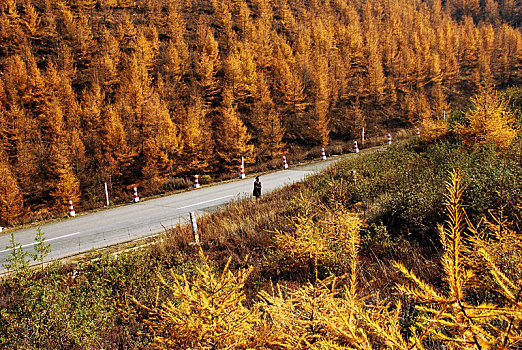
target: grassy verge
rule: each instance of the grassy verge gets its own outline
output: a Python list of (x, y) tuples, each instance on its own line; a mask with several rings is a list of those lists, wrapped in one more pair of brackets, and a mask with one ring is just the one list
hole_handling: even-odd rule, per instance
[[(246, 200), (233, 202), (213, 214), (199, 218), (202, 250), (218, 271), (222, 270), (231, 257), (230, 268), (233, 272), (251, 265), (252, 269), (246, 281), (246, 305), (254, 305), (258, 300), (260, 291), (271, 291), (276, 283), (295, 290), (313, 280), (342, 275), (350, 270), (350, 262), (341, 246), (327, 242), (329, 251), (311, 265), (309, 260), (301, 264), (289, 263), (290, 252), (281, 252), (275, 236), (300, 238), (294, 232), (313, 235), (315, 227), (329, 227), (328, 212), (343, 210), (358, 213), (365, 223), (362, 229), (358, 259), (358, 287), (361, 294), (368, 297), (377, 294), (392, 295), (396, 284), (404, 281), (391, 261), (400, 261), (406, 266), (414, 266), (423, 280), (437, 283), (441, 280), (439, 258), (443, 251), (437, 237), (436, 226), (445, 220), (444, 200), (445, 186), (450, 169), (461, 168), (467, 190), (463, 195), (471, 222), (478, 222), (489, 208), (501, 208), (517, 233), (521, 227), (522, 161), (519, 142), (502, 154), (489, 147), (466, 149), (455, 143), (442, 143), (426, 145), (413, 141), (404, 145), (392, 146), (385, 151), (353, 157), (338, 164), (329, 172), (262, 197), (259, 201)], [(158, 276), (167, 276), (170, 268), (178, 275), (197, 276), (203, 265), (198, 247), (191, 244), (193, 238), (190, 226), (179, 226), (162, 235), (150, 246), (116, 255), (99, 254), (98, 259), (74, 265), (53, 264), (45, 269), (19, 270), (12, 278), (3, 280), (0, 289), (0, 345), (6, 348), (77, 349), (98, 348), (110, 349), (131, 348), (148, 348), (151, 338), (146, 334), (150, 327), (143, 321), (150, 318), (130, 300), (132, 296), (142, 305), (158, 305), (168, 299), (169, 289), (158, 282)], [(391, 298), (403, 301), (404, 325), (415, 315), (414, 304), (410, 299), (396, 295)], [(309, 220), (301, 223), (299, 217)]]

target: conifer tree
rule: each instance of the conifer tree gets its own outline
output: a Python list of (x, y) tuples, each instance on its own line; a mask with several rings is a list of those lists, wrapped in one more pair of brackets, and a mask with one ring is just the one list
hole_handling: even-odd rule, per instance
[(280, 118), (270, 94), (269, 86), (264, 77), (260, 75), (258, 80), (259, 92), (260, 97), (254, 107), (253, 115), (257, 131), (256, 135), (256, 156), (262, 158), (266, 157), (273, 158), (280, 155), (285, 145), (282, 140), (285, 134), (285, 130), (281, 122)]
[(220, 35), (223, 39), (223, 42), (221, 42), (225, 48), (229, 49), (232, 43), (237, 40), (235, 33), (233, 29), (233, 24), (231, 4), (231, 0), (221, 1), (215, 0), (211, 0), (212, 7), (214, 11), (214, 19), (216, 24), (217, 24)]
[(285, 116), (285, 127), (288, 133), (294, 136), (303, 134), (303, 127), (305, 124), (302, 119), (305, 110), (307, 106), (307, 98), (305, 94), (305, 86), (301, 76), (296, 70), (296, 68), (291, 68), (289, 64), (283, 60), (281, 60), (276, 67), (278, 76), (277, 87), (281, 95), (281, 102), (284, 104), (282, 110)]
[(329, 103), (331, 94), (328, 67), (326, 58), (319, 55), (314, 58), (314, 81), (315, 85), (314, 92), (314, 104), (313, 117), (311, 121), (310, 129), (314, 138), (324, 147), (328, 146), (330, 139), (329, 135), (330, 130), (328, 114), (329, 108)]
[(39, 14), (31, 2), (27, 2), (24, 6), (24, 11), (22, 15), (21, 22), (29, 38), (34, 39), (38, 39), (41, 35), (41, 20)]
[(101, 161), (104, 178), (109, 174), (118, 176), (126, 173), (134, 155), (131, 151), (126, 140), (126, 134), (123, 123), (120, 116), (112, 105), (108, 105), (104, 110), (102, 114), (102, 125), (101, 130), (102, 134), (101, 141), (101, 148), (103, 151), (103, 157)]
[(257, 13), (257, 17), (254, 26), (251, 42), (253, 51), (256, 59), (255, 62), (258, 68), (263, 71), (267, 71), (273, 64), (273, 39), (276, 35), (273, 31), (272, 25), (273, 23), (273, 13), (271, 5), (268, 0), (258, 0), (254, 2), (254, 6)]
[(182, 141), (182, 149), (180, 163), (182, 163), (182, 171), (193, 172), (199, 172), (208, 170), (211, 162), (211, 156), (213, 152), (212, 136), (210, 130), (210, 126), (207, 120), (207, 109), (201, 98), (196, 96), (187, 107), (186, 112), (183, 118), (181, 143)]
[(1, 147), (0, 150), (0, 226), (5, 226), (14, 224), (19, 217), (23, 214), (23, 200), (22, 193), (17, 183), (15, 176), (11, 170), (7, 155)]
[(160, 276), (160, 283), (166, 287), (168, 292), (168, 298), (166, 302), (160, 305), (148, 306), (141, 303), (134, 298), (134, 302), (149, 315), (147, 321), (155, 346), (162, 348), (188, 348), (247, 349), (257, 345), (253, 338), (256, 333), (254, 325), (260, 314), (255, 310), (251, 310), (244, 305), (245, 293), (243, 289), (252, 268), (242, 270), (235, 274), (230, 271), (230, 259), (221, 273), (217, 274), (211, 266), (208, 258), (201, 253), (202, 261), (194, 277), (190, 278), (184, 274), (180, 275), (171, 270), (169, 279)]
[(100, 84), (107, 92), (110, 96), (115, 92), (116, 84), (120, 81), (121, 77), (120, 73), (118, 70), (121, 60), (120, 44), (116, 38), (106, 29), (102, 29), (99, 40), (100, 44), (100, 54), (93, 59), (93, 75), (97, 78), (92, 82), (95, 84)]
[[(513, 234), (501, 217), (494, 217), (494, 223), (488, 220), (485, 231), (480, 232), (471, 224), (464, 209), (462, 198), (464, 191), (463, 178), (459, 170), (451, 172), (451, 178), (446, 185), (447, 191), (445, 203), (449, 217), (443, 225), (439, 225), (438, 229), (443, 253), (441, 257), (442, 281), (445, 286), (443, 290), (419, 278), (414, 272), (409, 270), (401, 263), (394, 264), (410, 283), (397, 285), (400, 292), (415, 299), (424, 329), (423, 333), (432, 335), (434, 339), (441, 340), (450, 347), (480, 349), (509, 348), (520, 340), (520, 330), (512, 325), (519, 324), (522, 319), (520, 315), (521, 307), (519, 298), (521, 290), (520, 285), (520, 277), (510, 278), (510, 272), (505, 271), (495, 250), (509, 241), (510, 251), (514, 245), (518, 246), (520, 242)], [(473, 297), (478, 292), (478, 290), (494, 294), (495, 303), (479, 300)], [(487, 277), (489, 286), (484, 284)]]
[(238, 114), (231, 90), (227, 88), (223, 93), (223, 101), (220, 113), (216, 121), (214, 138), (215, 140), (216, 154), (219, 168), (227, 170), (238, 169), (241, 162), (241, 156), (248, 163), (253, 161), (253, 145), (248, 143), (251, 138), (246, 127)]
[(20, 187), (25, 198), (41, 198), (43, 188), (43, 184), (46, 180), (41, 173), (41, 160), (45, 155), (41, 134), (38, 123), (33, 119), (28, 116), (25, 110), (16, 104), (12, 104), (9, 114), (10, 118), (13, 122), (13, 129), (16, 136), (12, 145), (15, 154), (12, 171), (15, 173)]
[(228, 83), (232, 90), (235, 100), (242, 103), (252, 102), (252, 98), (257, 95), (257, 87), (258, 77), (255, 63), (253, 53), (250, 48), (243, 44), (239, 44), (236, 46), (232, 47), (226, 60), (225, 65), (225, 73), (227, 77)]
[(143, 106), (142, 115), (142, 148), (143, 166), (142, 171), (146, 178), (152, 179), (159, 176), (163, 176), (171, 173), (173, 169), (175, 157), (179, 151), (180, 146), (178, 129), (171, 120), (169, 112), (165, 105), (160, 99), (156, 92), (150, 98)]
[(57, 101), (53, 99), (50, 104), (47, 112), (49, 133), (50, 137), (49, 166), (48, 173), (49, 171), (48, 185), (50, 189), (50, 195), (54, 200), (58, 210), (65, 213), (67, 209), (68, 202), (72, 200), (75, 204), (79, 202), (80, 196), (79, 181), (74, 171), (70, 161), (70, 151), (65, 134), (63, 114)]
[(465, 116), (467, 124), (457, 126), (457, 131), (463, 138), (466, 143), (470, 145), (494, 142), (501, 148), (507, 148), (513, 139), (517, 135), (518, 130), (514, 122), (513, 115), (507, 108), (506, 102), (499, 96), (497, 92), (490, 87), (481, 87), (479, 92), (476, 96), (472, 98), (473, 108)]
[(216, 75), (220, 67), (220, 57), (218, 47), (218, 43), (215, 38), (211, 28), (208, 24), (200, 22), (198, 25), (196, 43), (196, 48), (194, 54), (194, 72), (197, 83), (201, 90), (201, 95), (205, 97), (205, 99), (212, 100), (219, 89)]

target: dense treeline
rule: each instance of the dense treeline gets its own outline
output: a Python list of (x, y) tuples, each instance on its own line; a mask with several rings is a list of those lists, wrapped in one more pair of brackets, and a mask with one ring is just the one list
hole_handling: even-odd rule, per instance
[(63, 209), (68, 200), (79, 201), (81, 195), (88, 196), (104, 181), (112, 181), (122, 187), (138, 182), (159, 190), (169, 175), (224, 172), (237, 167), (242, 156), (250, 163), (280, 155), (283, 149), (297, 143), (327, 146), (331, 138), (351, 140), (357, 136), (361, 127), (376, 131), (385, 127), (415, 124), (460, 104), (482, 84), (513, 85), (522, 82), (522, 14), (520, 1), (438, 0), (294, 1), (280, 0), (136, 0), (4, 0), (0, 9), (0, 192), (8, 210), (2, 211), (0, 225), (15, 223), (28, 208), (54, 205)]

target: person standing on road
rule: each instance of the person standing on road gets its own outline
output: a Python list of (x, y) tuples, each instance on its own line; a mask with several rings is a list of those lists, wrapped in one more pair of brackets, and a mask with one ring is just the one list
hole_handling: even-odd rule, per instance
[(253, 196), (256, 197), (256, 200), (260, 197), (261, 193), (261, 189), (262, 187), (261, 182), (259, 178), (259, 176), (257, 176), (255, 181), (254, 183)]

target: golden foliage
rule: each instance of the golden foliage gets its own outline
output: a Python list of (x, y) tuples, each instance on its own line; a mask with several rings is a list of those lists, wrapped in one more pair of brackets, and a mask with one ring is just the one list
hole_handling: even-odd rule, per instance
[(435, 342), (450, 349), (508, 349), (521, 340), (522, 295), (522, 242), (518, 234), (510, 229), (502, 211), (494, 212), (476, 228), (469, 222), (461, 199), (464, 189), (460, 172), (454, 171), (447, 185), (446, 206), (448, 210), (448, 220), (438, 228), (443, 251), (441, 259), (443, 288), (434, 286), (422, 280), (400, 263), (394, 264), (411, 283), (398, 286), (399, 296), (411, 296), (419, 314), (409, 329), (405, 329), (404, 310), (401, 302), (363, 292), (358, 283), (361, 218), (346, 211), (337, 201), (331, 208), (323, 207), (321, 217), (310, 215), (312, 204), (308, 202), (301, 203), (305, 213), (293, 218), (295, 232), (275, 232), (275, 245), (295, 267), (308, 267), (311, 262), (317, 264), (330, 255), (339, 260), (342, 255), (347, 257), (346, 275), (338, 277), (333, 276), (300, 286), (278, 285), (262, 290), (258, 295), (259, 301), (248, 309), (244, 304), (244, 286), (252, 267), (240, 270), (235, 274), (229, 271), (230, 259), (220, 276), (216, 274), (205, 256), (193, 279), (171, 272), (170, 280), (160, 277), (161, 284), (166, 290), (167, 300), (159, 306), (144, 306), (136, 301), (149, 315), (148, 322), (156, 348), (227, 349), (396, 349), (423, 350), (427, 345)]
[(448, 123), (444, 120), (435, 119), (428, 117), (421, 120), (419, 128), (421, 132), (421, 140), (428, 143), (431, 143), (441, 139), (446, 136), (449, 131)]
[(154, 340), (154, 346), (160, 349), (246, 349), (254, 334), (254, 323), (259, 319), (259, 314), (254, 310), (249, 309), (243, 305), (245, 298), (243, 288), (252, 268), (240, 270), (235, 274), (229, 270), (230, 259), (220, 275), (215, 273), (210, 265), (208, 258), (202, 255), (201, 267), (197, 268), (197, 275), (190, 279), (185, 274), (179, 275), (171, 271), (169, 280), (160, 276), (161, 285), (166, 288), (168, 299), (160, 305), (146, 306), (134, 299), (135, 302), (149, 314), (147, 322)]
[(265, 312), (265, 327), (270, 329), (273, 338), (267, 339), (267, 348), (276, 349), (372, 349), (376, 347), (394, 349), (424, 349), (421, 342), (422, 337), (413, 332), (407, 340), (403, 335), (403, 329), (400, 321), (401, 305), (393, 306), (375, 296), (371, 299), (359, 295), (357, 284), (358, 274), (358, 255), (360, 222), (352, 216), (347, 218), (342, 216), (330, 216), (327, 222), (333, 224), (332, 220), (340, 220), (334, 224), (335, 229), (330, 231), (330, 238), (336, 237), (340, 240), (344, 240), (348, 255), (350, 256), (348, 285), (338, 286), (338, 282), (345, 279), (331, 277), (324, 280), (317, 280), (315, 284), (310, 283), (295, 290), (279, 287), (271, 294), (265, 291), (260, 292), (261, 301), (257, 306)]
[[(515, 1), (480, 1), (480, 11), (472, 11), (474, 18), (463, 16), (459, 5), (467, 1), (424, 1), (420, 7), (416, 0), (328, 1), (277, 0), (182, 1), (178, 0), (58, 0), (4, 0), (0, 5), (0, 91), (0, 102), (10, 114), (19, 109), (26, 112), (38, 134), (30, 138), (22, 128), (15, 129), (5, 148), (13, 150), (18, 142), (32, 151), (41, 162), (32, 167), (44, 183), (55, 182), (44, 168), (49, 162), (46, 105), (55, 94), (66, 120), (64, 130), (68, 135), (78, 128), (74, 167), (82, 191), (94, 191), (109, 171), (118, 177), (122, 187), (137, 182), (198, 172), (213, 173), (236, 169), (240, 158), (225, 159), (228, 169), (222, 168), (223, 158), (239, 152), (215, 147), (229, 131), (228, 120), (240, 130), (239, 136), (253, 135), (240, 144), (246, 158), (262, 160), (280, 155), (284, 146), (320, 144), (325, 147), (332, 138), (347, 140), (359, 134), (362, 126), (371, 131), (387, 118), (397, 118), (397, 125), (416, 123), (424, 114), (439, 113), (448, 108), (447, 100), (460, 104), (478, 84), (515, 85), (521, 83), (522, 36), (519, 29)], [(110, 157), (120, 153), (131, 166), (106, 165), (100, 128), (76, 107), (88, 105), (88, 91), (99, 85), (99, 109), (102, 116), (112, 105), (120, 121)], [(26, 205), (36, 206), (45, 204), (48, 191), (32, 184), (15, 171)], [(446, 127), (433, 122), (423, 126), (423, 136), (428, 141), (443, 137)], [(498, 122), (488, 137), (504, 145), (509, 143), (510, 131)], [(205, 123), (194, 120), (187, 128), (183, 109), (198, 113), (203, 107)], [(153, 125), (163, 131), (144, 138), (142, 127), (154, 120)], [(229, 108), (226, 89), (232, 89), (235, 110)], [(17, 171), (20, 157), (9, 156), (9, 165)], [(480, 133), (478, 124), (476, 130), (465, 135), (473, 143)], [(51, 81), (50, 67), (55, 67), (57, 80)], [(143, 116), (142, 108), (161, 118)], [(271, 100), (268, 106), (261, 102), (264, 96)], [(492, 13), (479, 19), (482, 11)], [(165, 118), (167, 110), (173, 125)], [(221, 118), (224, 112), (235, 116)], [(488, 18), (496, 20), (489, 26)], [(175, 151), (166, 150), (171, 144)]]
[(496, 143), (501, 148), (506, 148), (517, 135), (518, 131), (514, 124), (514, 115), (507, 108), (507, 102), (500, 97), (496, 91), (488, 87), (482, 87), (479, 92), (472, 100), (474, 108), (469, 112), (465, 116), (467, 122), (466, 125), (457, 125), (457, 133), (460, 134), (465, 142), (470, 145), (492, 142)]
[[(518, 272), (510, 275), (505, 269), (506, 265), (502, 264), (503, 254), (520, 247), (520, 238), (506, 227), (506, 222), (493, 215), (493, 222), (487, 221), (486, 230), (479, 233), (472, 225), (467, 218), (461, 198), (463, 192), (462, 177), (457, 170), (451, 174), (446, 199), (446, 206), (448, 210), (448, 219), (444, 226), (439, 226), (439, 233), (444, 252), (441, 261), (444, 273), (445, 290), (441, 291), (419, 278), (400, 263), (394, 264), (410, 281), (412, 285), (398, 285), (399, 291), (416, 299), (419, 304), (417, 308), (421, 313), (421, 318), (426, 331), (452, 348), (477, 349), (508, 348), (522, 339), (522, 333), (519, 326), (522, 319), (521, 280)], [(495, 293), (494, 298), (495, 302), (475, 300), (474, 295), (478, 287)], [(518, 271), (521, 266), (520, 258), (516, 259), (515, 267)], [(513, 244), (509, 248), (505, 246), (506, 240)], [(504, 252), (499, 254), (499, 247)]]
[(23, 203), (21, 191), (9, 166), (7, 156), (3, 149), (0, 148), (0, 226), (3, 226), (15, 223), (16, 219), (23, 213)]
[(333, 210), (322, 208), (326, 212), (324, 217), (314, 222), (314, 216), (300, 214), (290, 219), (295, 229), (291, 232), (287, 231), (277, 231), (273, 238), (276, 251), (283, 265), (295, 268), (310, 268), (312, 274), (317, 274), (317, 267), (328, 262), (341, 265), (346, 258), (354, 261), (359, 243), (358, 233), (363, 225), (362, 221), (358, 216), (340, 208)]

